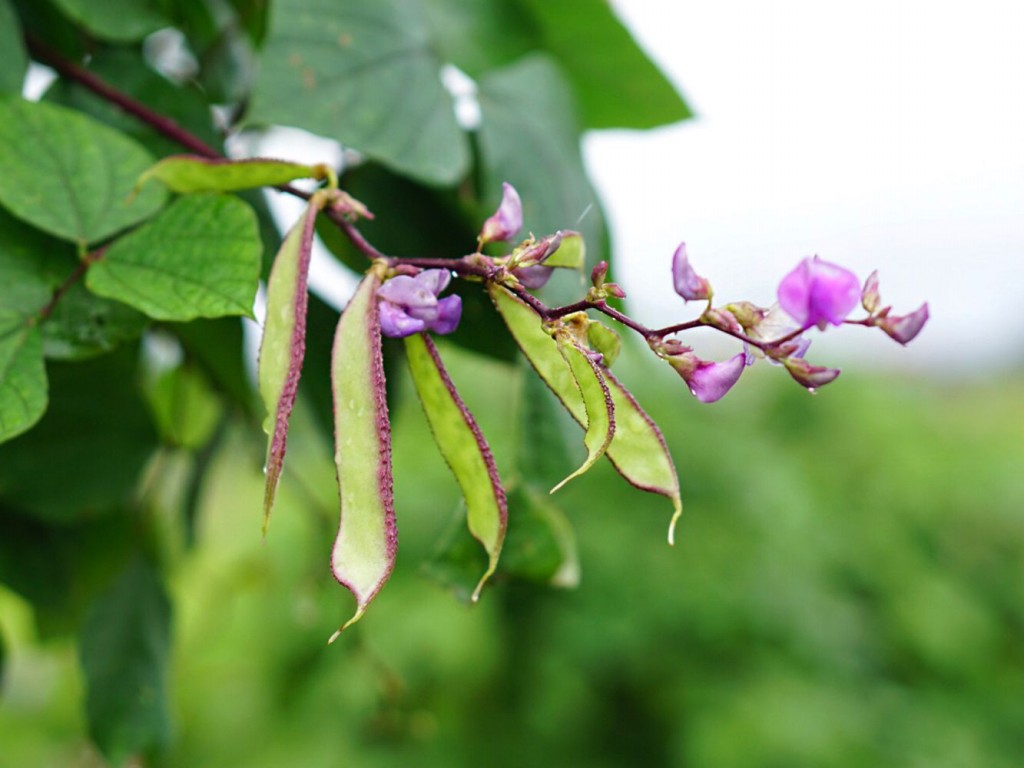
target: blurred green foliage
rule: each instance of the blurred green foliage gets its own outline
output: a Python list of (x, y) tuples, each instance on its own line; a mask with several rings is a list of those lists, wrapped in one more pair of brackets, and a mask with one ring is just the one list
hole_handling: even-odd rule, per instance
[[(604, 463), (556, 496), (576, 527), (582, 571), (580, 588), (568, 591), (499, 580), (474, 607), (458, 602), (424, 575), (424, 566), (457, 510), (457, 487), (433, 449), (418, 404), (405, 397), (394, 412), (396, 499), (402, 538), (396, 575), (364, 621), (329, 648), (324, 641), (351, 609), (350, 597), (331, 579), (327, 562), (337, 512), (328, 453), (309, 409), (298, 415), (278, 509), (266, 543), (259, 539), (260, 451), (241, 431), (227, 434), (203, 488), (197, 527), (203, 545), (174, 560), (168, 585), (176, 605), (170, 686), (176, 740), (157, 766), (520, 766), (1017, 766), (1024, 751), (1024, 480), (1020, 472), (1024, 423), (1024, 381), (948, 384), (930, 379), (845, 377), (814, 399), (774, 371), (755, 369), (728, 399), (712, 407), (696, 405), (670, 372), (649, 371), (627, 351), (621, 375), (664, 428), (681, 474), (687, 506), (674, 550), (664, 545), (668, 503), (632, 490)], [(7, 655), (0, 709), (0, 765), (101, 766), (87, 744), (81, 702), (83, 684), (70, 640), (36, 641), (28, 603), (0, 589), (0, 627)], [(463, 392), (505, 469), (515, 450), (514, 404), (524, 390), (514, 368), (448, 346), (443, 350), (454, 379), (475, 381)]]

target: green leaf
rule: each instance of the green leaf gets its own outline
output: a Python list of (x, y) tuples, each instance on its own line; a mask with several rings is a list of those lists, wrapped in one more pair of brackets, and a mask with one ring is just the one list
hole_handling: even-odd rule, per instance
[(165, 158), (148, 170), (139, 178), (138, 186), (142, 186), (150, 179), (158, 179), (174, 192), (181, 193), (208, 192), (223, 192), (285, 184), (296, 179), (311, 178), (322, 179), (327, 176), (327, 168), (323, 164), (312, 166), (280, 160), (260, 158), (238, 160), (214, 159), (190, 155), (178, 155)]
[(51, 362), (48, 366), (50, 401), (47, 412), (33, 429), (0, 447), (0, 501), (7, 506), (42, 519), (63, 522), (105, 514), (123, 507), (132, 497), (141, 471), (157, 444), (150, 417), (136, 384), (138, 375), (135, 349), (123, 348), (116, 352), (82, 362), (68, 363)]
[(600, 367), (587, 353), (585, 349), (572, 341), (568, 333), (557, 334), (556, 341), (558, 349), (569, 368), (582, 398), (586, 416), (584, 443), (588, 453), (585, 462), (551, 489), (552, 494), (571, 480), (585, 473), (605, 453), (613, 438), (616, 430), (615, 414), (612, 398)]
[(463, 0), (425, 0), (423, 6), (434, 44), (446, 61), (450, 61), (468, 74), (475, 77), (487, 71), (506, 64), (537, 48), (540, 41), (539, 30), (529, 11), (517, 0), (476, 0), (468, 3)]
[(335, 413), (335, 460), (340, 491), (340, 523), (331, 558), (331, 567), (336, 579), (353, 593), (357, 602), (356, 613), (330, 638), (331, 643), (345, 629), (361, 618), (369, 604), (389, 577), (394, 566), (397, 543), (393, 497), (390, 427), (387, 410), (376, 291), (380, 284), (378, 269), (374, 268), (364, 278), (340, 318), (334, 342), (332, 362), (332, 382)]
[(21, 93), (28, 62), (21, 36), (21, 28), (13, 8), (8, 0), (0, 0), (0, 92)]
[[(672, 460), (659, 429), (620, 382), (605, 368), (601, 368), (614, 406), (615, 433), (605, 452), (619, 473), (631, 484), (641, 489), (666, 496), (673, 503), (674, 511), (669, 530), (669, 543), (673, 542), (674, 525), (681, 513), (682, 506), (678, 480)], [(585, 426), (587, 422), (586, 407), (569, 367), (559, 352), (557, 342), (545, 331), (540, 320), (531, 308), (504, 288), (491, 284), (489, 292), (517, 343), (538, 374), (551, 389), (578, 423)]]
[(21, 328), (0, 333), (0, 442), (8, 440), (32, 427), (42, 416), (46, 409), (47, 401), (47, 381), (43, 358), (41, 333), (38, 327), (25, 326)]
[(170, 719), (167, 691), (168, 664), (170, 653), (171, 610), (169, 598), (154, 568), (141, 556), (136, 556), (107, 591), (97, 599), (83, 627), (80, 642), (80, 653), (86, 688), (85, 706), (90, 736), (112, 764), (120, 765), (131, 757), (151, 754), (167, 744), (170, 738)]
[(160, 3), (156, 0), (103, 0), (99, 3), (95, 0), (52, 0), (67, 16), (84, 27), (98, 37), (107, 40), (122, 42), (132, 42), (141, 39), (147, 35), (169, 25), (169, 20), (160, 12)]
[(77, 283), (68, 289), (54, 306), (53, 311), (41, 326), (45, 356), (49, 359), (82, 359), (111, 351), (123, 343), (137, 338), (150, 322), (146, 316), (122, 303), (106, 299), (89, 292), (81, 283)]
[(577, 0), (559, 3), (548, 0), (520, 0), (531, 11), (545, 48), (557, 57), (569, 75), (579, 103), (584, 124), (588, 128), (649, 128), (691, 117), (691, 112), (672, 85), (640, 48), (630, 33), (615, 16), (607, 0)]
[[(498, 206), (504, 180), (516, 187), (522, 200), (524, 229), (541, 235), (567, 229), (578, 230), (589, 247), (591, 260), (599, 261), (606, 249), (605, 229), (598, 199), (587, 178), (579, 148), (579, 127), (575, 118), (571, 90), (558, 66), (548, 57), (536, 53), (506, 68), (489, 73), (479, 81), (479, 97), (482, 113), (482, 124), (479, 132), (482, 166), (483, 211), (488, 213)], [(554, 280), (547, 291), (557, 301), (573, 301), (578, 293), (578, 284), (570, 294), (557, 294)]]
[(286, 236), (277, 255), (268, 281), (266, 316), (260, 350), (257, 376), (260, 393), (266, 410), (263, 428), (269, 438), (266, 458), (263, 532), (267, 530), (285, 455), (289, 419), (295, 400), (305, 349), (308, 273), (318, 205), (311, 202)]
[(568, 231), (563, 233), (558, 248), (542, 262), (546, 267), (566, 268), (579, 270), (583, 268), (586, 262), (586, 251), (584, 239), (578, 232)]
[(260, 75), (254, 89), (248, 120), (255, 123), (292, 125), (336, 139), (399, 172), (430, 183), (451, 185), (465, 175), (469, 165), (468, 140), (456, 122), (452, 100), (439, 78), (441, 63), (432, 46), (419, 2), (408, 0), (278, 0), (272, 8), (271, 31), (260, 59)]
[(488, 567), (471, 595), (476, 602), (485, 583), (497, 567), (507, 524), (507, 503), (492, 453), (475, 420), (456, 390), (444, 367), (433, 340), (427, 334), (415, 334), (405, 339), (406, 354), (415, 386), (438, 448), (459, 484), (466, 502), (468, 527), (473, 536), (484, 546), (489, 558)]
[(0, 166), (5, 170), (0, 176), (0, 203), (16, 216), (58, 237), (83, 244), (96, 242), (146, 218), (161, 207), (166, 197), (166, 191), (154, 185), (133, 197), (130, 192), (137, 177), (153, 163), (152, 157), (130, 138), (79, 113), (46, 103), (34, 103), (11, 97), (0, 97)]
[(100, 295), (122, 301), (156, 319), (178, 321), (227, 315), (251, 315), (259, 276), (261, 249), (256, 217), (251, 208), (236, 197), (227, 195), (199, 194), (180, 198), (146, 225), (118, 239), (88, 271), (86, 281), (88, 288)]

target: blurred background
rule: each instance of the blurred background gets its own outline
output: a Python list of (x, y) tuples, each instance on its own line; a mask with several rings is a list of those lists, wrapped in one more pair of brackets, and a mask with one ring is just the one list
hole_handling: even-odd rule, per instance
[[(680, 239), (722, 298), (770, 302), (777, 279), (811, 252), (865, 274), (881, 269), (883, 298), (908, 311), (929, 299), (934, 319), (909, 349), (856, 327), (816, 341), (814, 361), (845, 368), (842, 377), (814, 398), (769, 366), (754, 367), (726, 399), (710, 407), (694, 402), (677, 376), (628, 348), (619, 374), (663, 428), (681, 477), (686, 508), (673, 549), (664, 544), (669, 504), (631, 489), (604, 462), (556, 496), (576, 535), (559, 549), (581, 573), (576, 589), (556, 589), (506, 574), (471, 608), (437, 550), (459, 513), (457, 488), (434, 449), (416, 398), (400, 397), (394, 415), (396, 501), (402, 540), (395, 576), (358, 627), (327, 648), (326, 637), (351, 611), (351, 599), (330, 578), (325, 565), (337, 517), (330, 452), (310, 413), (299, 412), (271, 534), (263, 543), (252, 514), (262, 499), (262, 447), (241, 431), (229, 435), (204, 488), (195, 534), (204, 544), (181, 555), (169, 584), (176, 605), (171, 691), (176, 740), (158, 766), (634, 766), (1019, 766), (1024, 752), (1024, 383), (1020, 369), (1024, 285), (1017, 265), (1024, 245), (1022, 6), (1013, 2), (860, 4), (843, 8), (813, 2), (681, 4), (621, 0), (616, 9), (696, 108), (697, 119), (649, 133), (603, 132), (587, 137), (587, 157), (609, 213), (619, 275), (637, 316), (655, 325), (679, 315), (667, 278), (670, 255)], [(0, 766), (101, 766), (85, 735), (81, 674), (71, 638), (39, 639), (31, 608), (13, 592), (0, 587), (6, 661), (0, 715)], [(519, 428), (504, 405), (533, 397), (518, 368), (445, 344), (443, 355), (495, 451), (499, 470), (512, 462)], [(392, 382), (408, 395), (411, 384), (397, 371)], [(546, 546), (523, 532), (520, 546)]]

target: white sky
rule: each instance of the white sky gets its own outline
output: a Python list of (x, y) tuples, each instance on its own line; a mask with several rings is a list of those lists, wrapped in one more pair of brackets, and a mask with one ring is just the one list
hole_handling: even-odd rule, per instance
[(619, 277), (633, 300), (633, 313), (653, 324), (668, 323), (686, 313), (667, 281), (671, 255), (679, 240), (687, 240), (691, 263), (714, 283), (717, 299), (772, 302), (777, 281), (803, 257), (814, 253), (852, 268), (862, 277), (879, 268), (883, 300), (906, 312), (929, 300), (933, 321), (910, 347), (902, 349), (879, 333), (851, 327), (817, 341), (811, 360), (842, 366), (855, 358), (914, 368), (1017, 366), (1024, 361), (1024, 96), (1024, 3), (1019, 0), (830, 2), (821, 0), (674, 2), (670, 0), (612, 0), (619, 14), (696, 110), (698, 119), (650, 132), (604, 132), (588, 136), (584, 149), (612, 223)]

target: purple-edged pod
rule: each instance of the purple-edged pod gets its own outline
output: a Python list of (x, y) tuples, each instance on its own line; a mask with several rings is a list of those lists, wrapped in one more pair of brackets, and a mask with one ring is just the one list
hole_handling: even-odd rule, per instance
[[(606, 454), (619, 473), (635, 487), (667, 497), (673, 504), (673, 515), (669, 528), (669, 544), (674, 542), (674, 526), (682, 511), (679, 482), (674, 465), (660, 430), (627, 390), (608, 369), (601, 367), (612, 401), (615, 417), (615, 433), (606, 450)], [(516, 342), (540, 377), (554, 393), (577, 422), (583, 426), (587, 424), (586, 406), (569, 367), (559, 351), (557, 343), (545, 329), (537, 315), (527, 304), (504, 288), (493, 284), (488, 287), (490, 295)]]
[(355, 613), (328, 641), (333, 642), (343, 630), (358, 620), (389, 577), (394, 566), (397, 543), (391, 462), (391, 443), (381, 346), (380, 322), (376, 296), (384, 266), (375, 265), (361, 282), (342, 314), (336, 330), (331, 363), (335, 429), (335, 461), (340, 493), (339, 530), (330, 556), (333, 576), (354, 595), (357, 605)]
[(305, 349), (307, 301), (307, 281), (316, 215), (321, 204), (321, 198), (315, 196), (285, 238), (275, 259), (267, 284), (267, 307), (257, 369), (258, 388), (267, 412), (263, 427), (269, 438), (266, 460), (263, 532), (267, 530), (285, 455), (289, 419), (295, 400)]
[(507, 529), (507, 500), (492, 453), (477, 423), (457, 391), (443, 364), (433, 340), (425, 333), (405, 337), (406, 356), (417, 392), (438, 448), (459, 484), (466, 502), (467, 522), (470, 532), (486, 550), (489, 562), (472, 595), (472, 601), (477, 600), (486, 581), (496, 569)]
[(588, 471), (599, 458), (604, 455), (614, 436), (616, 427), (614, 404), (602, 369), (595, 358), (600, 356), (574, 342), (572, 334), (563, 331), (555, 334), (557, 349), (568, 366), (583, 403), (586, 416), (584, 441), (587, 455), (582, 465), (553, 487), (549, 493), (555, 493), (568, 482)]
[(193, 155), (172, 155), (161, 160), (151, 167), (139, 177), (136, 188), (140, 187), (150, 179), (158, 179), (175, 193), (190, 193), (208, 191), (225, 192), (281, 185), (297, 179), (308, 178), (322, 179), (334, 177), (334, 170), (323, 164), (310, 165), (269, 158), (249, 158), (237, 160), (204, 157)]

